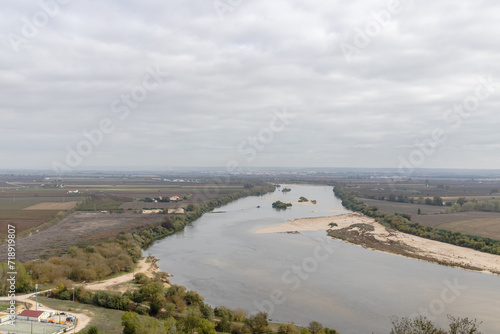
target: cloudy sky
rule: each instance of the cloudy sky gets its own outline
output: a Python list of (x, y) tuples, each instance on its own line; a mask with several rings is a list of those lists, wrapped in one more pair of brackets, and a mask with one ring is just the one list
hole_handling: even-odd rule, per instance
[(403, 0), (399, 1), (359, 0), (110, 0), (106, 1), (58, 0), (33, 1), (17, 0), (0, 2), (0, 168), (76, 169), (94, 166), (230, 166), (445, 168), (500, 168), (500, 2), (492, 0), (458, 1)]

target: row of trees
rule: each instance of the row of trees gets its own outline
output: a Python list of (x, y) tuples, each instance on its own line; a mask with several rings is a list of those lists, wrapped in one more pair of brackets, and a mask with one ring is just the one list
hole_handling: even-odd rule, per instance
[(342, 200), (342, 205), (348, 209), (353, 211), (360, 212), (370, 217), (375, 218), (378, 222), (402, 232), (411, 234), (426, 238), (473, 249), (484, 252), (500, 255), (500, 241), (482, 237), (468, 235), (457, 232), (453, 232), (424, 226), (420, 224), (411, 222), (408, 218), (400, 214), (395, 214), (383, 213), (376, 207), (367, 205), (358, 199), (352, 191), (348, 191), (342, 184), (336, 184), (333, 190), (336, 196)]
[(500, 212), (500, 199), (496, 199), (482, 200), (474, 199), (468, 200), (462, 197), (457, 200), (457, 202), (447, 209), (447, 213), (460, 212), (480, 211), (485, 212)]
[[(419, 198), (410, 197), (406, 195), (401, 195), (390, 194), (386, 201), (403, 203), (407, 203), (427, 205), (440, 206), (446, 205), (450, 206), (454, 203), (448, 202), (445, 203), (441, 196), (435, 196), (432, 198), (417, 197)], [(371, 196), (371, 198), (380, 200), (385, 200), (385, 196), (381, 196), (376, 199), (375, 196)]]
[(425, 317), (421, 316), (414, 318), (397, 318), (392, 321), (392, 328), (390, 334), (419, 334), (417, 333), (426, 334), (483, 334), (478, 330), (481, 323), (474, 319), (474, 320), (466, 318), (457, 318), (449, 315), (448, 318), (450, 322), (447, 330), (438, 327)]
[[(442, 197), (438, 196), (434, 196), (433, 198), (427, 198), (421, 197), (417, 198), (409, 197), (406, 195), (400, 195), (390, 194), (386, 201), (417, 204), (439, 206), (448, 206), (446, 213), (478, 211), (487, 212), (500, 212), (500, 199), (479, 200), (475, 199), (468, 200), (464, 197), (459, 197), (455, 203), (448, 201), (444, 201)], [(386, 200), (385, 196), (368, 196), (367, 198), (382, 200)]]

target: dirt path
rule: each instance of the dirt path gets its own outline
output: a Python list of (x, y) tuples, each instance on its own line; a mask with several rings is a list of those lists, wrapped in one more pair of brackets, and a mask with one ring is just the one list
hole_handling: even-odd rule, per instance
[(151, 268), (153, 264), (146, 262), (147, 258), (145, 258), (138, 261), (138, 266), (134, 272), (126, 274), (113, 278), (98, 282), (87, 284), (77, 284), (80, 286), (84, 286), (86, 290), (93, 290), (91, 291), (100, 290), (107, 290), (111, 287), (119, 285), (134, 279), (134, 275), (138, 273), (144, 273), (155, 268)]

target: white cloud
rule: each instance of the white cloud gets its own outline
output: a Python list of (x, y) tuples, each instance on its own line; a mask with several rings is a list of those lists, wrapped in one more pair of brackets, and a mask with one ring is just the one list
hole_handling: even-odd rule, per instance
[[(15, 53), (7, 37), (10, 32), (22, 35), (23, 17), (30, 19), (41, 7), (35, 2), (19, 1), (0, 4), (0, 118), (1, 157), (0, 168), (50, 168), (51, 161), (63, 161), (67, 145), (75, 147), (83, 137), (82, 131), (97, 127), (103, 118), (112, 118), (116, 127), (81, 165), (159, 166), (174, 165), (225, 165), (229, 159), (244, 160), (237, 152), (238, 144), (267, 127), (275, 108), (286, 107), (298, 116), (249, 164), (273, 166), (321, 166), (398, 167), (398, 157), (410, 154), (417, 140), (425, 140), (434, 129), (448, 127), (442, 117), (445, 110), (474, 92), (480, 78), (491, 74), (500, 82), (499, 55), (500, 6), (497, 2), (414, 1), (414, 7), (392, 17), (390, 23), (348, 64), (338, 45), (373, 18), (371, 13), (386, 9), (388, 2), (360, 0), (350, 2), (309, 0), (244, 1), (221, 21), (210, 1), (193, 0), (175, 1), (70, 1)], [(461, 125), (422, 167), (498, 168), (500, 157), (492, 158), (500, 138), (495, 125), (499, 121), (500, 88), (497, 84), (495, 94), (482, 102), (479, 109)], [(149, 66), (158, 66), (170, 75), (122, 121), (111, 110), (111, 102), (141, 84)]]

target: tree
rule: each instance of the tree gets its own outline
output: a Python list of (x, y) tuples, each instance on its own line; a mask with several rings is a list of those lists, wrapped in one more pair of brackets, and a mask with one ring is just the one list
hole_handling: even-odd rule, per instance
[(204, 297), (200, 295), (197, 291), (193, 290), (189, 291), (188, 291), (184, 297), (185, 301), (186, 301), (187, 305), (192, 306), (201, 305), (199, 304), (203, 303)]
[(325, 328), (324, 329), (324, 333), (327, 334), (339, 334), (335, 329)]
[(392, 321), (393, 328), (391, 330), (390, 334), (445, 334), (447, 333), (435, 327), (433, 323), (426, 318), (422, 316), (420, 316), (415, 319), (407, 318), (396, 319)]
[[(16, 292), (21, 293), (30, 291), (31, 287), (30, 281), (31, 281), (29, 273), (26, 271), (25, 267), (21, 262), (14, 262), (15, 267), (15, 271), (17, 272), (15, 283)], [(10, 288), (10, 281), (6, 281), (11, 277), (8, 273), (14, 271), (9, 267), (8, 263), (0, 263), (0, 293), (3, 295), (8, 295)]]
[(98, 330), (96, 326), (93, 326), (89, 327), (89, 328), (87, 332), (87, 334), (98, 334)]
[(277, 334), (297, 334), (297, 331), (294, 324), (292, 323), (289, 323), (285, 324), (280, 324), (277, 331)]
[(448, 318), (450, 321), (449, 332), (435, 326), (432, 322), (425, 317), (421, 316), (414, 319), (408, 318), (394, 319), (392, 322), (393, 327), (392, 328), (390, 334), (482, 334), (477, 327), (482, 323), (475, 320), (470, 320), (467, 318), (456, 318), (449, 315)]
[(208, 320), (213, 321), (214, 317), (214, 312), (213, 308), (209, 305), (202, 302), (199, 305), (200, 312), (201, 312), (204, 318)]
[(432, 203), (432, 205), (438, 206), (442, 206), (443, 204), (443, 199), (439, 196), (434, 196)]
[(221, 318), (221, 319), (217, 324), (216, 330), (219, 332), (224, 332), (228, 333), (231, 332), (232, 322), (230, 313), (224, 313)]
[(164, 306), (166, 305), (166, 300), (162, 293), (158, 293), (153, 296), (152, 297), (150, 301), (150, 313), (151, 315), (155, 315), (159, 313)]
[(164, 307), (164, 311), (165, 310), (163, 314), (164, 317), (172, 317), (174, 314), (176, 307), (177, 306), (173, 303), (166, 303)]
[(201, 312), (198, 309), (192, 308), (190, 309), (189, 309), (186, 317), (185, 317), (183, 322), (186, 330), (189, 333), (194, 333), (195, 330), (201, 325), (202, 321), (203, 320), (207, 320), (202, 318)]
[(479, 322), (475, 319), (474, 320), (470, 320), (467, 318), (459, 319), (461, 318), (456, 318), (452, 316), (448, 315), (448, 319), (451, 321), (449, 326), (450, 328), (449, 334), (481, 334), (481, 332), (479, 332), (478, 327), (481, 323), (481, 322), (477, 323)]
[(126, 312), (122, 317), (122, 325), (124, 326), (123, 333), (124, 334), (136, 334), (137, 324), (138, 318), (139, 320), (139, 315), (133, 312)]
[(148, 284), (140, 288), (139, 292), (144, 300), (151, 300), (152, 297), (163, 292), (163, 284), (160, 282), (156, 281)]
[(457, 204), (460, 204), (458, 205), (463, 206), (463, 204), (467, 203), (467, 199), (465, 197), (461, 197), (457, 199)]
[(422, 209), (418, 208), (418, 215), (421, 215), (421, 210)]
[(311, 334), (321, 334), (323, 331), (323, 327), (320, 323), (316, 321), (313, 321), (309, 323), (308, 329)]
[(215, 325), (216, 324), (206, 319), (201, 319), (198, 325), (196, 331), (197, 329), (198, 334), (216, 334)]
[(250, 329), (251, 333), (260, 333), (268, 331), (268, 319), (267, 321), (268, 316), (267, 313), (261, 312), (260, 312), (253, 316), (250, 317), (245, 320), (245, 326)]

